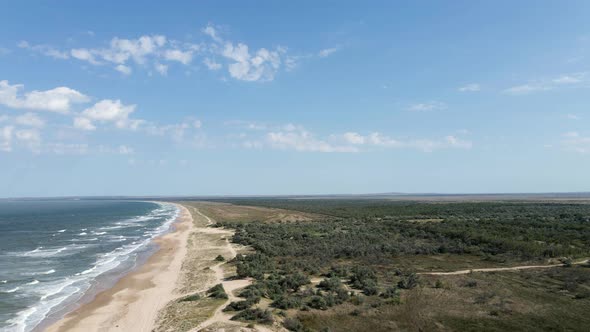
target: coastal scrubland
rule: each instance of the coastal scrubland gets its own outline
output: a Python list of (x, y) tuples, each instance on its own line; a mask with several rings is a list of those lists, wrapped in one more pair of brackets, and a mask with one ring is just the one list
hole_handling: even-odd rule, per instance
[[(246, 327), (264, 326), (276, 330), (309, 331), (389, 331), (394, 330), (423, 331), (588, 330), (590, 326), (590, 265), (586, 262), (590, 254), (590, 205), (579, 202), (420, 202), (377, 200), (342, 200), (234, 199), (221, 202), (194, 202), (203, 213), (214, 216), (211, 227), (233, 231), (230, 242), (245, 249), (226, 262), (216, 262), (235, 272), (234, 278), (251, 280), (249, 286), (235, 290), (235, 298), (221, 308), (227, 316)], [(515, 267), (515, 270), (464, 273), (455, 275), (439, 275), (435, 273), (494, 267)], [(540, 266), (532, 269), (518, 269), (526, 266)]]

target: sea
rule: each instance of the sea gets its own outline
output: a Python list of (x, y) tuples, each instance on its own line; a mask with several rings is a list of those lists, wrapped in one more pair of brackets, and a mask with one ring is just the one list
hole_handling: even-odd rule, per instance
[(34, 331), (61, 317), (81, 304), (90, 301), (97, 292), (109, 288), (121, 277), (139, 265), (158, 249), (152, 239), (168, 231), (179, 213), (177, 206), (169, 203), (115, 200), (26, 200), (0, 201), (0, 331)]

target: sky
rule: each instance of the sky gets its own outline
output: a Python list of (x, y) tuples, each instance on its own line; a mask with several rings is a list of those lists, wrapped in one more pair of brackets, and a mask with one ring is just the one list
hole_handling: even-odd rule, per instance
[(590, 192), (590, 1), (523, 1), (201, 1), (143, 2), (17, 1), (3, 4), (0, 14), (0, 197), (126, 195), (264, 195), (406, 193)]

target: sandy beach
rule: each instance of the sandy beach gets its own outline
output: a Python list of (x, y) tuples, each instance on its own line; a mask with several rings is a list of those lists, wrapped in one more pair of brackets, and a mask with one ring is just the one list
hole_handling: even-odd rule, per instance
[(187, 242), (193, 227), (193, 220), (191, 214), (184, 206), (178, 205), (181, 211), (177, 220), (174, 224), (174, 230), (154, 240), (159, 246), (159, 250), (147, 259), (146, 263), (122, 278), (111, 288), (100, 293), (90, 302), (83, 305), (46, 329), (51, 332), (62, 331), (78, 331), (82, 332), (95, 331), (152, 331), (155, 325), (158, 313), (167, 303), (178, 296), (176, 291), (183, 261), (187, 253)]

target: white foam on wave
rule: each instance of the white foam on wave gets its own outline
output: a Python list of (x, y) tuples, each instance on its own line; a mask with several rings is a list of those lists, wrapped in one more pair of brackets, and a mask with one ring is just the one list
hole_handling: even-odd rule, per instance
[(26, 284), (27, 285), (34, 285), (39, 284), (39, 281), (35, 279), (35, 280), (32, 281)]
[[(93, 266), (73, 276), (53, 282), (47, 282), (39, 283), (38, 279), (30, 283), (30, 290), (26, 291), (36, 293), (40, 298), (39, 302), (34, 305), (20, 312), (13, 318), (7, 321), (10, 325), (10, 331), (29, 331), (35, 328), (53, 309), (72, 297), (75, 294), (79, 294), (88, 290), (91, 286), (92, 280), (104, 273), (114, 269), (129, 259), (136, 257), (135, 253), (140, 249), (146, 246), (150, 243), (151, 239), (168, 230), (170, 226), (176, 219), (180, 211), (173, 204), (159, 203), (162, 207), (163, 211), (167, 211), (171, 213), (169, 218), (164, 221), (154, 232), (150, 232), (149, 237), (132, 243), (123, 245), (108, 253), (100, 255)], [(67, 247), (57, 249), (44, 249), (40, 247), (36, 249), (35, 253), (41, 253), (48, 250), (55, 252), (61, 249), (65, 250), (83, 248), (87, 246), (74, 244)], [(124, 241), (128, 239), (124, 236), (120, 236), (115, 239)]]
[(45, 275), (52, 274), (56, 272), (56, 270), (52, 269), (45, 271), (31, 272), (21, 274), (23, 275), (29, 276), (40, 275)]
[(59, 230), (56, 232), (61, 233), (62, 233), (66, 231), (68, 229), (61, 229), (63, 230)]
[(82, 232), (77, 235), (79, 235), (84, 236), (88, 234), (86, 232)]
[(103, 235), (108, 233), (103, 231), (104, 232), (97, 232), (93, 231), (92, 234), (95, 235)]
[(17, 287), (14, 288), (9, 290), (3, 291), (5, 293), (13, 293), (19, 290), (21, 288), (17, 286)]
[(0, 283), (5, 284), (9, 281), (7, 280), (2, 280)]

